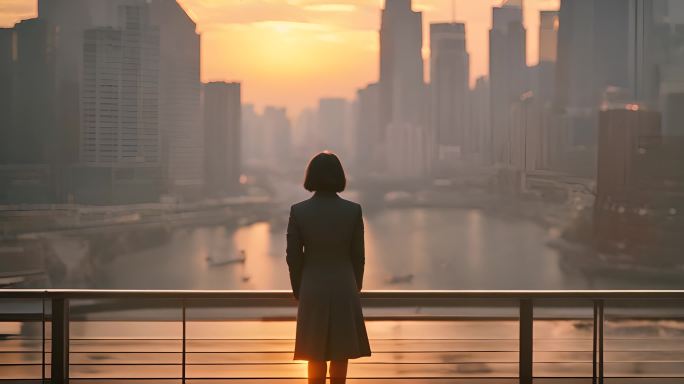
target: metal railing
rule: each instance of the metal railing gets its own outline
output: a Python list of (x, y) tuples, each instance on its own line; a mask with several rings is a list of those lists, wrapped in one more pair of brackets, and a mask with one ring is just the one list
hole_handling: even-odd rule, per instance
[[(452, 321), (468, 318), (478, 321), (507, 318), (518, 322), (517, 340), (518, 344), (517, 379), (520, 383), (533, 383), (535, 358), (535, 310), (548, 305), (561, 307), (552, 317), (557, 318), (576, 318), (578, 314), (563, 307), (569, 303), (584, 303), (580, 305), (571, 304), (573, 308), (588, 304), (593, 314), (591, 321), (591, 350), (592, 382), (603, 384), (604, 380), (605, 352), (604, 310), (607, 303), (620, 303), (635, 318), (647, 317), (657, 320), (662, 318), (683, 320), (684, 291), (435, 291), (428, 291), (367, 291), (362, 293), (362, 300), (367, 320), (400, 321)], [(70, 321), (89, 319), (92, 314), (145, 309), (180, 309), (180, 320), (182, 324), (180, 379), (185, 384), (187, 377), (187, 310), (194, 308), (234, 308), (238, 314), (244, 308), (258, 308), (268, 310), (259, 320), (293, 320), (296, 302), (288, 291), (157, 291), (103, 290), (0, 290), (0, 304), (5, 299), (17, 303), (28, 301), (40, 301), (41, 313), (26, 313), (19, 310), (5, 311), (0, 305), (0, 322), (40, 321), (42, 325), (41, 338), (41, 354), (42, 382), (47, 381), (46, 366), (50, 366), (50, 383), (69, 383), (70, 353)], [(485, 308), (501, 307), (515, 307), (516, 316), (477, 313), (452, 315), (440, 310), (426, 311), (420, 309)], [(652, 310), (653, 305), (670, 310), (665, 312)], [(283, 312), (273, 311), (274, 307), (290, 309)], [(49, 321), (50, 334), (46, 334), (46, 325)], [(684, 364), (684, 359), (673, 362)], [(50, 354), (49, 365), (45, 360)], [(641, 311), (632, 311), (641, 306)]]

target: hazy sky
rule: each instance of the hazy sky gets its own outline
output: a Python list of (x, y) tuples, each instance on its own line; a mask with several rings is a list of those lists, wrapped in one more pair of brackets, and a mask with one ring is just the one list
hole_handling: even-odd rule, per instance
[[(380, 12), (385, 0), (178, 0), (196, 22), (202, 37), (202, 81), (222, 80), (243, 82), (243, 99), (260, 107), (264, 105), (279, 105), (289, 107), (291, 117), (304, 107), (316, 105), (318, 98), (325, 96), (353, 97), (357, 88), (376, 80), (378, 76), (378, 63)], [(429, 23), (452, 20), (452, 7), (455, 8), (455, 21), (466, 22), (467, 46), (471, 56), (471, 81), (487, 72), (488, 48), (488, 31), (491, 25), (491, 6), (500, 4), (501, 0), (413, 0), (415, 10), (423, 11), (424, 37), (423, 57), (429, 58), (428, 33)], [(539, 10), (558, 9), (559, 0), (526, 0), (524, 16), (528, 34), (527, 64), (537, 63)], [(0, 0), (0, 26), (12, 26), (16, 21), (36, 16), (37, 0)]]

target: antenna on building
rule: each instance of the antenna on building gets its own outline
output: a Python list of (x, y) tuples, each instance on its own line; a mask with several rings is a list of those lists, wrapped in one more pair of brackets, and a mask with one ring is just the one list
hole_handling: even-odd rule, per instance
[(451, 4), (452, 18), (452, 22), (453, 24), (456, 20), (456, 0), (451, 0)]

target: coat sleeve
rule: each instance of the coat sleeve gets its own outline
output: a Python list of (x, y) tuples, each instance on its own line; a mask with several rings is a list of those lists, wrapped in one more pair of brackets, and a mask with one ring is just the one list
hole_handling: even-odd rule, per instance
[(363, 283), (363, 279), (365, 264), (364, 226), (361, 207), (359, 204), (352, 241), (351, 258), (358, 290), (361, 291)]
[(301, 275), (304, 261), (303, 240), (294, 216), (293, 209), (291, 208), (288, 222), (287, 233), (286, 260), (288, 265), (291, 285), (295, 298), (299, 299), (299, 290), (301, 279)]

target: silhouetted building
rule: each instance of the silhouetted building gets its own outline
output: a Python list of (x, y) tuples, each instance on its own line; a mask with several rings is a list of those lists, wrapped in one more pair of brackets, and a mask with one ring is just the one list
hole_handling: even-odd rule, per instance
[(470, 93), (471, 118), (468, 130), (468, 145), (476, 156), (479, 163), (488, 162), (491, 157), (492, 147), (490, 117), (491, 119), (490, 96), (489, 83), (487, 78), (483, 76), (477, 79), (474, 87)]
[(99, 27), (85, 30), (83, 41), (83, 78), (81, 84), (81, 142), (80, 146), (82, 166), (74, 167), (71, 177), (73, 198), (78, 202), (97, 204), (122, 204), (140, 202), (158, 201), (161, 190), (161, 138), (159, 116), (159, 88), (160, 44), (159, 29), (151, 25), (149, 7), (144, 3), (118, 6), (119, 28)]
[(553, 163), (559, 152), (558, 142), (561, 134), (557, 125), (553, 124), (552, 116), (553, 112), (553, 99), (555, 95), (556, 67), (559, 20), (558, 11), (540, 11), (539, 50), (538, 63), (531, 78), (531, 89), (534, 93), (535, 102), (538, 106), (540, 115), (539, 119), (540, 125), (538, 133), (539, 155), (537, 169), (553, 169)]
[(539, 45), (538, 67), (537, 78), (538, 84), (536, 91), (540, 99), (544, 100), (550, 104), (555, 94), (554, 88), (555, 82), (555, 66), (557, 59), (557, 43), (559, 22), (558, 11), (540, 11)]
[(147, 5), (120, 6), (120, 28), (99, 27), (85, 31), (83, 50), (83, 75), (81, 101), (82, 118), (81, 159), (84, 164), (101, 165), (142, 163), (159, 165), (161, 148), (159, 116), (159, 49), (160, 41), (158, 28), (151, 26)]
[(684, 222), (681, 215), (684, 198), (684, 173), (681, 168), (684, 163), (684, 141), (683, 137), (663, 136), (661, 132), (661, 112), (646, 110), (636, 104), (628, 104), (621, 108), (600, 111), (597, 196), (594, 206), (594, 228), (595, 242), (599, 249), (607, 254), (631, 255), (638, 264), (651, 263), (663, 266), (681, 262), (681, 251), (684, 241), (681, 235)]
[(386, 154), (387, 176), (391, 178), (411, 178), (422, 177), (429, 171), (431, 156), (430, 151), (431, 139), (425, 123), (426, 93), (423, 77), (422, 42), (422, 13), (411, 10), (411, 0), (388, 0), (382, 12), (380, 36), (380, 124), (384, 131), (383, 135)]
[(600, 112), (597, 184), (597, 192), (599, 201), (612, 198), (626, 194), (629, 190), (634, 188), (634, 162), (638, 160), (639, 150), (650, 143), (661, 141), (661, 116), (660, 112), (639, 110), (637, 104), (631, 104), (619, 109), (605, 110)]
[(559, 20), (558, 11), (540, 11), (539, 52), (539, 62), (556, 62), (557, 58), (557, 53)]
[(380, 95), (378, 83), (372, 83), (357, 91), (356, 128), (356, 145), (357, 155), (355, 156), (358, 172), (365, 177), (375, 173), (379, 172), (379, 165), (384, 163), (384, 158), (380, 158), (382, 151), (379, 150), (382, 146), (384, 142), (383, 137), (383, 128), (380, 124)]
[(55, 72), (55, 56), (57, 29), (45, 21), (37, 19), (28, 19), (17, 23), (13, 29), (3, 29), (0, 35), (0, 60), (3, 64), (0, 68), (0, 82), (4, 83), (0, 93), (3, 102), (1, 107), (5, 113), (0, 118), (3, 123), (1, 137), (2, 166), (0, 168), (0, 200), (9, 203), (52, 203), (57, 201), (59, 186), (56, 167), (60, 154), (60, 135), (54, 123), (55, 115), (56, 83)]
[(510, 129), (508, 122), (510, 104), (519, 99), (520, 95), (526, 90), (526, 32), (522, 23), (522, 1), (504, 1), (501, 7), (493, 7), (492, 20), (492, 28), (489, 33), (489, 71), (490, 83), (491, 133), (492, 162), (510, 164), (509, 141), (511, 140)]
[(8, 163), (10, 159), (11, 143), (9, 140), (13, 131), (13, 109), (16, 56), (14, 30), (13, 28), (0, 28), (0, 165), (4, 165)]
[(242, 120), (242, 138), (243, 146), (242, 148), (243, 162), (250, 165), (263, 163), (265, 153), (265, 146), (266, 140), (262, 116), (258, 114), (253, 104), (243, 104), (241, 112)]
[(148, 111), (146, 115), (156, 115), (161, 130), (160, 163), (163, 170), (165, 189), (175, 194), (196, 196), (203, 187), (203, 137), (200, 98), (201, 94), (200, 71), (200, 40), (195, 24), (175, 0), (39, 0), (38, 7), (39, 17), (56, 26), (59, 31), (57, 56), (58, 90), (58, 110), (57, 125), (61, 127), (65, 151), (64, 160), (67, 164), (73, 160), (73, 153), (83, 153), (83, 148), (77, 148), (78, 138), (82, 137), (84, 128), (79, 126), (81, 114), (80, 105), (83, 74), (83, 30), (95, 28), (108, 28), (119, 29), (120, 6), (148, 6), (150, 24), (159, 28), (159, 54), (161, 59), (158, 68), (158, 107), (156, 111)]
[(542, 168), (542, 158), (543, 154), (542, 135), (541, 129), (542, 127), (540, 101), (532, 90), (521, 95), (519, 100), (511, 103), (510, 120), (511, 142), (510, 154), (511, 158), (508, 164), (515, 169), (524, 171), (525, 174)]
[(10, 163), (18, 164), (48, 164), (55, 160), (57, 153), (58, 132), (55, 126), (55, 110), (56, 88), (55, 69), (56, 29), (47, 22), (37, 19), (28, 19), (15, 25), (16, 47), (16, 66), (15, 74), (16, 78), (14, 98), (14, 129), (10, 140), (12, 147)]
[(635, 31), (636, 8), (633, 2), (614, 0), (587, 2), (562, 0), (559, 14), (558, 49), (556, 68), (556, 82), (554, 93), (555, 124), (561, 130), (560, 135), (564, 138), (555, 163), (564, 171), (575, 175), (594, 176), (595, 163), (585, 160), (595, 158), (597, 142), (597, 114), (604, 94), (612, 89), (619, 88), (632, 99), (636, 96), (634, 62), (639, 53), (633, 48), (636, 46)]
[[(679, 92), (666, 93), (663, 97), (663, 103), (662, 107), (663, 111), (663, 123), (665, 135), (684, 137), (684, 89)], [(684, 87), (684, 82), (679, 85)]]
[[(79, 148), (81, 135), (80, 128), (81, 117), (80, 106), (81, 81), (83, 77), (83, 45), (84, 31), (97, 25), (117, 27), (117, 8), (119, 1), (107, 0), (38, 0), (38, 18), (52, 24), (57, 30), (56, 49), (55, 53), (57, 97), (54, 101), (56, 110), (56, 119), (53, 123), (59, 131), (61, 150), (59, 161), (61, 165), (66, 166), (79, 162)], [(107, 13), (113, 14), (111, 22), (106, 19)], [(110, 4), (111, 8), (105, 7)]]
[(293, 127), (292, 138), (292, 145), (295, 152), (299, 154), (302, 161), (306, 161), (318, 153), (323, 146), (322, 144), (321, 133), (319, 129), (318, 114), (316, 108), (304, 108), (299, 114)]
[(469, 115), (469, 56), (466, 50), (465, 23), (439, 23), (430, 25), (430, 49), (431, 53), (430, 64), (430, 122), (437, 150), (435, 156), (440, 165), (445, 166), (453, 165), (467, 152), (475, 151), (467, 145), (467, 129), (470, 124)]
[(162, 164), (168, 190), (175, 194), (195, 196), (201, 191), (204, 181), (203, 173), (204, 165), (203, 147), (204, 141), (201, 112), (200, 47), (200, 36), (196, 31), (196, 25), (176, 0), (149, 0), (151, 23), (159, 27), (160, 35), (160, 58), (159, 75), (160, 83), (159, 118), (162, 135)]
[(207, 192), (213, 194), (237, 193), (239, 187), (241, 168), (241, 88), (240, 83), (210, 82), (204, 85), (204, 95), (203, 102), (204, 106), (205, 156), (205, 176)]
[(321, 98), (318, 105), (317, 124), (318, 136), (321, 140), (319, 151), (326, 149), (338, 154), (343, 158), (347, 157), (348, 149), (346, 145), (348, 132), (346, 132), (346, 125), (348, 104), (346, 100), (342, 98)]
[(287, 114), (286, 108), (270, 106), (266, 106), (263, 113), (262, 120), (263, 127), (264, 149), (263, 160), (267, 166), (273, 169), (280, 169), (292, 159), (291, 148), (291, 124)]

